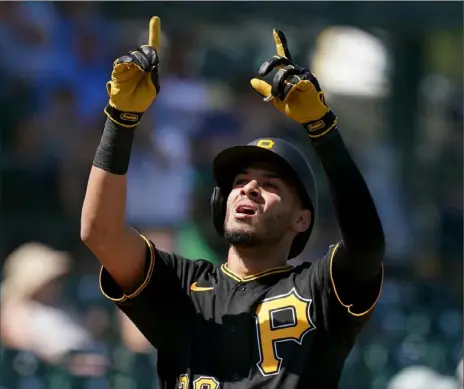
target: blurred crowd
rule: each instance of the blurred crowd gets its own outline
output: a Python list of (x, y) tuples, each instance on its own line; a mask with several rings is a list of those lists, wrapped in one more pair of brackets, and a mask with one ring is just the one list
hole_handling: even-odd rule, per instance
[[(2, 263), (0, 389), (156, 389), (156, 353), (126, 317), (102, 297), (98, 284), (98, 263), (79, 241), (79, 220), (88, 174), (105, 121), (106, 87), (113, 60), (146, 40), (148, 17), (127, 13), (110, 19), (109, 6), (91, 2), (0, 2), (0, 79), (2, 215), (1, 219), (0, 256)], [(388, 247), (383, 293), (371, 320), (347, 362), (340, 389), (456, 389), (462, 386), (463, 329), (462, 290), (463, 233), (462, 182), (462, 32), (434, 33), (426, 43), (415, 111), (409, 112), (418, 127), (411, 146), (408, 131), (399, 132), (391, 119), (392, 69), (395, 65), (388, 42), (388, 31), (378, 32), (377, 36), (354, 28), (298, 29), (294, 26), (280, 26), (288, 35), (296, 60), (312, 66), (340, 120), (342, 132), (371, 189), (385, 227)], [(212, 226), (208, 202), (212, 190), (211, 161), (220, 149), (266, 135), (279, 136), (299, 144), (309, 155), (319, 183), (320, 210), (314, 235), (304, 253), (294, 262), (315, 260), (339, 237), (321, 168), (312, 153), (304, 133), (262, 102), (249, 85), (249, 79), (273, 50), (271, 32), (279, 17), (262, 19), (251, 13), (239, 32), (233, 25), (199, 21), (177, 28), (165, 26), (161, 54), (161, 94), (138, 128), (128, 178), (127, 221), (156, 242), (158, 247), (193, 259), (204, 258), (218, 264), (224, 260), (227, 248)], [(438, 47), (447, 60), (440, 62), (434, 57)], [(410, 97), (404, 94), (396, 103), (406, 105)]]

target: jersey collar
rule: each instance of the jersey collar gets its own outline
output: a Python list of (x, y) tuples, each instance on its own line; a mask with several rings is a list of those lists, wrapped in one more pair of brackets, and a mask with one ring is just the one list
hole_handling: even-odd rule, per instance
[(249, 276), (241, 277), (230, 270), (226, 264), (221, 265), (221, 269), (224, 274), (238, 282), (246, 282), (251, 281), (271, 275), (290, 271), (294, 266), (288, 265), (282, 266), (269, 269)]

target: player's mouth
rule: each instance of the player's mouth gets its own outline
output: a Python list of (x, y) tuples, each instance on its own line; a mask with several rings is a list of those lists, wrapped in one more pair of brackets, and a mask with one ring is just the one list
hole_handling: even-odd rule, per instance
[(257, 215), (258, 211), (258, 207), (254, 205), (250, 204), (240, 204), (242, 205), (238, 205), (235, 209), (235, 214), (236, 218), (240, 219), (244, 219), (251, 218)]

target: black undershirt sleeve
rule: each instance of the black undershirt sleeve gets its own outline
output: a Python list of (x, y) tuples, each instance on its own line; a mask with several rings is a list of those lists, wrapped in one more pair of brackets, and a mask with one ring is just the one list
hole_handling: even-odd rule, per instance
[(336, 279), (344, 280), (348, 279), (357, 283), (365, 284), (378, 277), (381, 270), (385, 247), (385, 242), (383, 230), (375, 205), (364, 178), (350, 155), (338, 130), (338, 128), (323, 137), (312, 141), (312, 145), (321, 162), (327, 177), (332, 201), (342, 237), (342, 241), (337, 248), (336, 258), (333, 262), (333, 272)]

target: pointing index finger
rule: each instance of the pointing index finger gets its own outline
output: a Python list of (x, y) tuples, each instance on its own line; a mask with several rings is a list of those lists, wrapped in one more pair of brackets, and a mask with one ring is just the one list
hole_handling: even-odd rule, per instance
[(287, 40), (283, 32), (277, 29), (273, 29), (273, 35), (276, 46), (277, 54), (282, 57), (285, 57), (291, 61), (292, 60), (290, 52), (288, 48), (288, 45)]
[(160, 48), (161, 32), (161, 21), (159, 17), (155, 16), (151, 18), (149, 25), (149, 45), (156, 50), (158, 53)]

